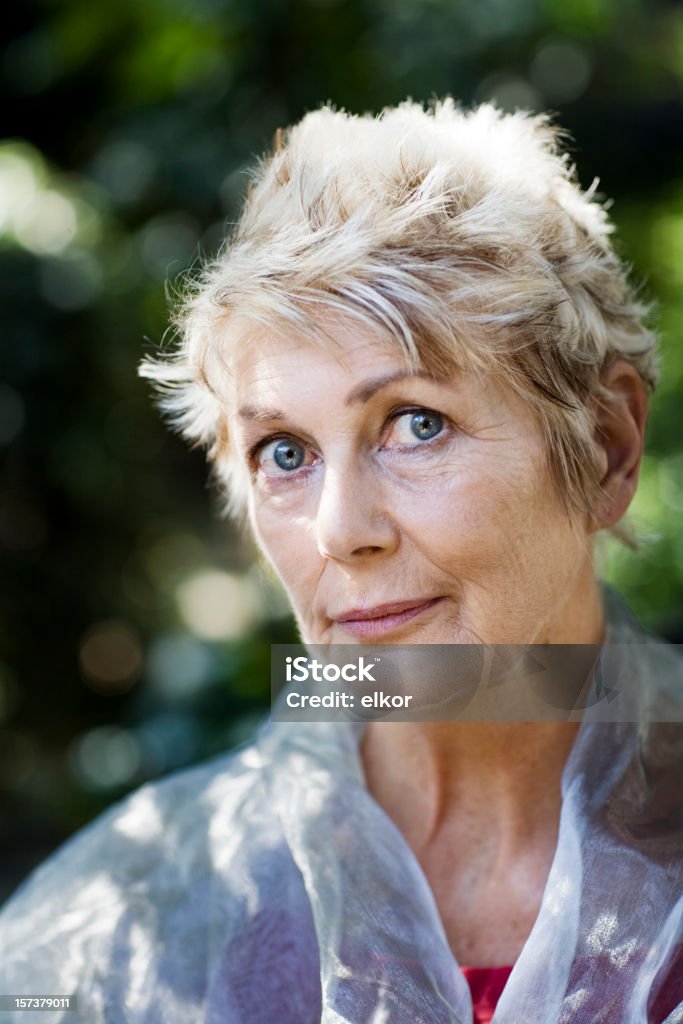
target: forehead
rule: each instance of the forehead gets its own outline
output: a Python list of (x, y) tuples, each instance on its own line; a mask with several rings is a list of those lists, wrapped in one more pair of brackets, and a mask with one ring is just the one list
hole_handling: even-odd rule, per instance
[(220, 360), (226, 373), (221, 374), (220, 393), (227, 419), (233, 421), (277, 419), (291, 411), (290, 403), (309, 408), (314, 415), (357, 409), (373, 395), (375, 386), (384, 387), (392, 378), (403, 379), (407, 377), (427, 378), (440, 388), (440, 394), (429, 389), (435, 402), (447, 391), (463, 413), (467, 410), (473, 416), (495, 415), (524, 424), (535, 434), (539, 428), (538, 415), (529, 402), (501, 374), (453, 359), (430, 360), (429, 346), (421, 346), (421, 359), (411, 359), (398, 342), (385, 331), (340, 314), (335, 321), (328, 314), (311, 320), (302, 331), (233, 320), (229, 328), (230, 337), (227, 352)]
[(376, 378), (421, 371), (420, 367), (413, 364), (397, 344), (351, 320), (328, 326), (318, 339), (291, 332), (260, 329), (243, 335), (233, 349), (230, 359), (230, 375), (234, 396), (240, 400), (254, 396), (265, 398), (268, 394), (291, 390), (303, 395), (322, 386), (337, 392), (350, 390)]

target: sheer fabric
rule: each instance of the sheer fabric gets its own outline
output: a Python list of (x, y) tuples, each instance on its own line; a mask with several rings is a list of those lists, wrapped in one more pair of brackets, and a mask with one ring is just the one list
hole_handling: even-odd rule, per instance
[[(358, 748), (362, 725), (336, 723), (265, 724), (256, 742), (239, 752), (142, 788), (80, 833), (32, 875), (0, 913), (0, 994), (77, 994), (78, 1011), (8, 1012), (3, 1019), (18, 1024), (84, 1021), (99, 1024), (472, 1024), (471, 990), (448, 945), (429, 885), (406, 841), (366, 790)], [(638, 674), (651, 722), (582, 724), (563, 776), (563, 800), (558, 844), (537, 920), (497, 1004), (493, 1024), (640, 1024), (683, 1023), (683, 995), (678, 987), (683, 937), (683, 726), (656, 721), (659, 701), (681, 700), (678, 662), (639, 638), (624, 670)], [(636, 633), (623, 607), (610, 605), (611, 636), (624, 640)]]
[(473, 1005), (473, 1024), (490, 1024), (494, 1012), (513, 966), (482, 967), (463, 966), (461, 969), (469, 984)]

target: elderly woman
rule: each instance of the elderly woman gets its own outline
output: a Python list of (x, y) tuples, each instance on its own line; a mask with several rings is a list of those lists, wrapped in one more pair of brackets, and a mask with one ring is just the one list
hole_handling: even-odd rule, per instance
[(649, 391), (655, 381), (654, 341), (608, 240), (610, 226), (592, 191), (582, 193), (547, 118), (483, 107), (464, 113), (448, 100), (429, 110), (408, 102), (373, 119), (321, 108), (286, 133), (260, 167), (231, 241), (192, 289), (181, 311), (178, 349), (142, 368), (162, 389), (167, 410), (187, 437), (205, 445), (233, 512), (246, 511), (257, 542), (287, 591), (305, 644), (632, 645), (619, 670), (642, 697), (634, 720), (378, 721), (270, 722), (247, 749), (139, 790), (68, 844), (25, 884), (0, 916), (2, 992), (75, 995), (76, 1013), (58, 1008), (39, 1020), (181, 1024), (465, 1024), (492, 1019), (501, 1024), (681, 1022), (682, 850), (680, 669), (668, 649), (643, 635), (619, 601), (596, 580), (592, 543), (598, 530), (618, 530), (636, 488)]

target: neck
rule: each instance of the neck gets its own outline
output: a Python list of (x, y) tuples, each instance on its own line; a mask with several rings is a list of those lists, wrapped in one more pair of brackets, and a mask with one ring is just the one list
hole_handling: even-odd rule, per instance
[(488, 831), (496, 832), (508, 848), (520, 848), (533, 843), (548, 826), (554, 827), (559, 816), (561, 776), (579, 727), (578, 723), (371, 723), (365, 733), (362, 752), (368, 788), (417, 851), (431, 843), (458, 818), (463, 823), (486, 817)]
[[(477, 833), (476, 822), (484, 823), (488, 834), (513, 855), (531, 847), (542, 838), (553, 839), (556, 835), (561, 804), (561, 776), (581, 723), (561, 722), (373, 722), (366, 728), (361, 751), (368, 788), (417, 852), (462, 825), (475, 837)], [(556, 623), (547, 623), (541, 643), (601, 643), (605, 634), (599, 586), (593, 577), (581, 589), (580, 600), (573, 602), (573, 615), (566, 606)]]

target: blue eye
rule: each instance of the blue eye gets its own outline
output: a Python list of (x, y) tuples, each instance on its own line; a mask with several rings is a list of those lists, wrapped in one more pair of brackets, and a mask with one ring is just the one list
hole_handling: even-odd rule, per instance
[(428, 440), (440, 433), (443, 428), (443, 421), (441, 416), (437, 413), (429, 411), (421, 411), (412, 415), (410, 422), (410, 428), (415, 437), (421, 440)]
[(292, 440), (288, 439), (284, 439), (277, 442), (274, 446), (272, 453), (272, 457), (277, 466), (281, 469), (287, 471), (292, 471), (298, 469), (303, 465), (305, 458), (305, 450), (303, 446)]
[(396, 446), (403, 448), (420, 447), (415, 441), (428, 442), (441, 433), (444, 428), (444, 419), (438, 412), (426, 409), (403, 412), (395, 418), (389, 435), (384, 446), (388, 448)]
[(267, 441), (256, 448), (252, 456), (259, 471), (268, 478), (283, 478), (287, 476), (293, 476), (297, 470), (311, 468), (316, 462), (315, 456), (306, 444), (290, 437), (280, 437)]

